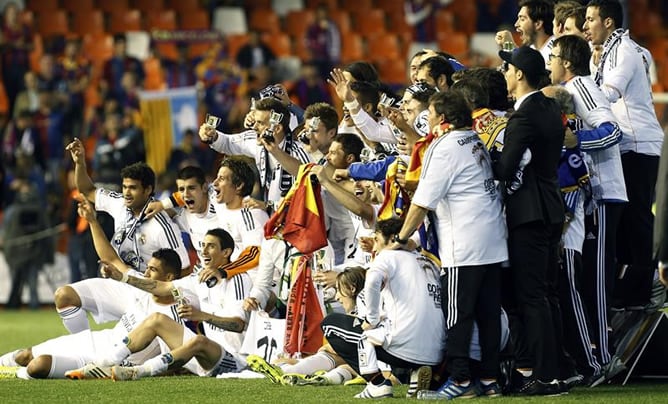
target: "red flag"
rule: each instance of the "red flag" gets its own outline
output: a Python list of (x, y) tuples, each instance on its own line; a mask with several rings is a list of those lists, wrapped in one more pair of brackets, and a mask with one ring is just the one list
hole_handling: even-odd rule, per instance
[(287, 304), (285, 344), (285, 352), (291, 355), (299, 354), (315, 354), (323, 344), (324, 336), (320, 326), (323, 319), (323, 314), (311, 276), (311, 266), (312, 258), (310, 254), (299, 257), (297, 272), (293, 282)]
[(273, 237), (282, 238), (304, 254), (309, 254), (328, 245), (320, 185), (317, 181), (311, 179), (310, 170), (314, 163), (301, 165), (295, 183), (284, 198), (277, 210), (270, 218), (265, 225), (265, 238)]

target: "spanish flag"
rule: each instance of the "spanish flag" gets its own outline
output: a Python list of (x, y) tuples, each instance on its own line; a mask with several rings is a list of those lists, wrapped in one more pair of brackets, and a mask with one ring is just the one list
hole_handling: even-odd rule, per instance
[(265, 225), (265, 238), (273, 237), (285, 240), (303, 254), (309, 254), (327, 245), (327, 235), (324, 217), (324, 211), (322, 202), (320, 185), (316, 180), (311, 178), (310, 171), (314, 163), (300, 165), (296, 181), (281, 202), (277, 210), (269, 219)]
[(294, 357), (304, 354), (315, 354), (323, 344), (324, 335), (320, 326), (323, 319), (323, 310), (319, 300), (312, 279), (312, 271), (310, 266), (312, 261), (312, 255), (303, 255), (294, 261), (296, 272), (287, 303), (285, 339), (284, 351)]
[(384, 184), (384, 196), (383, 203), (379, 209), (377, 217), (379, 221), (397, 217), (399, 218), (403, 218), (408, 209), (410, 202), (410, 197), (406, 191), (397, 183), (396, 176), (398, 169), (401, 164), (400, 159), (397, 159), (388, 166)]
[[(428, 135), (420, 139), (416, 142), (411, 154), (405, 178), (407, 184), (418, 184), (421, 173), (422, 162), (427, 149), (432, 142), (437, 137), (432, 131)], [(444, 132), (452, 131), (452, 125), (445, 123)]]

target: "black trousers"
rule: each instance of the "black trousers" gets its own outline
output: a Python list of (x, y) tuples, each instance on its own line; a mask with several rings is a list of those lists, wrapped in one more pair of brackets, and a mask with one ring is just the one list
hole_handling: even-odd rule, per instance
[(516, 368), (533, 368), (533, 375), (539, 380), (548, 382), (559, 377), (559, 362), (563, 354), (561, 338), (561, 316), (558, 300), (557, 280), (559, 260), (559, 245), (561, 236), (562, 224), (554, 224), (548, 225), (541, 222), (531, 222), (510, 229), (508, 242), (511, 268), (511, 276), (506, 278), (503, 291), (503, 301), (509, 315), (511, 337), (515, 350)]
[(608, 340), (608, 317), (617, 270), (617, 237), (621, 215), (625, 204), (617, 203), (601, 203), (593, 214), (585, 216), (585, 231), (586, 237), (583, 246), (582, 263), (583, 263), (581, 295), (585, 304), (591, 324), (591, 338), (598, 348), (599, 363), (604, 365), (610, 361), (612, 349)]
[[(363, 331), (361, 327), (361, 320), (356, 317), (340, 313), (331, 313), (324, 318), (321, 324), (325, 337), (336, 353), (350, 366), (360, 375), (360, 370), (358, 351), (358, 345), (362, 337)], [(394, 368), (416, 369), (424, 365), (409, 362), (394, 356), (389, 353), (381, 347), (376, 346), (375, 350), (378, 360), (387, 364)], [(374, 375), (361, 375), (368, 381)]]
[(591, 325), (585, 303), (581, 296), (581, 280), (583, 268), (581, 255), (577, 250), (565, 249), (562, 253), (561, 267), (559, 273), (559, 287), (560, 307), (562, 311), (562, 318), (564, 337), (564, 347), (575, 361), (578, 372), (584, 376), (588, 376), (601, 371), (601, 366), (592, 349), (591, 330)]
[(620, 264), (629, 264), (623, 279), (619, 283), (619, 291), (614, 292), (628, 305), (646, 304), (650, 297), (655, 266), (652, 260), (652, 243), (654, 218), (650, 208), (654, 200), (658, 169), (659, 157), (631, 152), (622, 154), (622, 162), (627, 194), (629, 200), (624, 209), (619, 228), (617, 245), (618, 249), (617, 257)]
[(501, 269), (499, 263), (487, 265), (446, 268), (446, 274), (441, 278), (444, 316), (446, 320), (447, 334), (447, 346), (446, 357), (447, 369), (453, 379), (459, 382), (471, 380), (470, 358), (470, 347), (474, 321), (478, 324), (481, 360), (478, 377), (486, 379), (496, 379), (499, 371), (499, 358), (501, 327), (500, 315), (501, 311), (500, 285)]

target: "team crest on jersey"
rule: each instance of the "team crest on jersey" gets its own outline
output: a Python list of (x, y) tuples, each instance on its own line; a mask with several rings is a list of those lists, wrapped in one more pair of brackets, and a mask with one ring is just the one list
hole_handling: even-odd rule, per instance
[(142, 245), (145, 245), (147, 240), (146, 241), (146, 236), (144, 234), (140, 234), (138, 240)]

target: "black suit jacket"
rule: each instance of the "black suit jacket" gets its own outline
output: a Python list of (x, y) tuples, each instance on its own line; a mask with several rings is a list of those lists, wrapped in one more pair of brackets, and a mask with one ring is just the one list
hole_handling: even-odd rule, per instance
[[(253, 47), (247, 44), (240, 48), (236, 57), (237, 63), (241, 68), (248, 69), (253, 68)], [(263, 64), (268, 66), (275, 61), (276, 57), (269, 47), (264, 44), (260, 44), (259, 47), (261, 49), (263, 58)]]
[(513, 179), (523, 154), (527, 148), (531, 151), (532, 157), (530, 163), (525, 167), (522, 186), (512, 194), (506, 196), (506, 218), (509, 229), (527, 223), (538, 221), (548, 224), (556, 224), (564, 222), (565, 212), (558, 179), (558, 168), (564, 137), (564, 127), (562, 122), (560, 108), (555, 101), (544, 96), (540, 91), (526, 98), (517, 110), (509, 117), (504, 137), (504, 147), (499, 159), (494, 165), (494, 171), (498, 180), (507, 181)]

